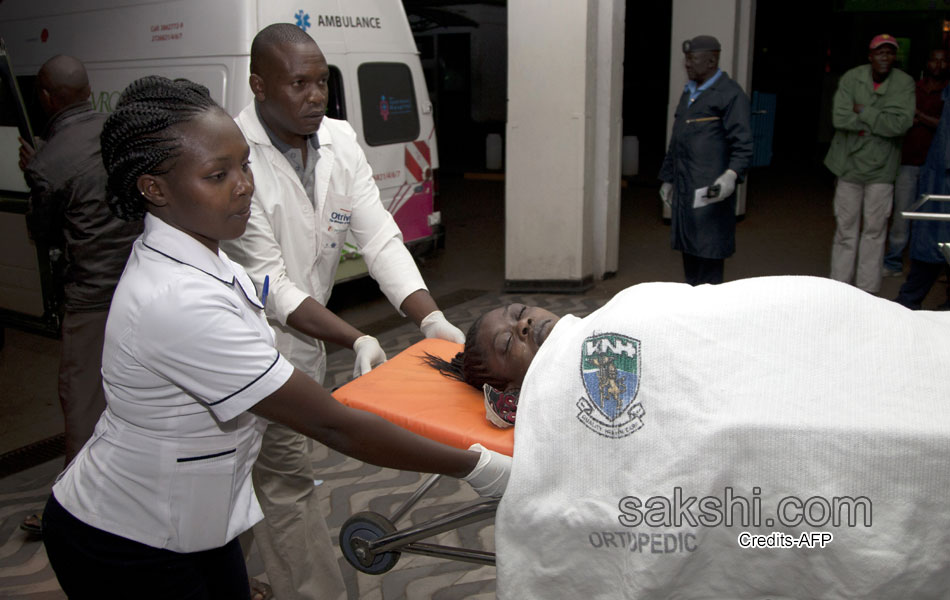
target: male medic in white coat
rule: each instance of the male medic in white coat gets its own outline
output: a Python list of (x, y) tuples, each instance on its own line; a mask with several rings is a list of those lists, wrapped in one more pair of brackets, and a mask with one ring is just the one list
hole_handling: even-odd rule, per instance
[[(341, 248), (349, 230), (356, 238), (371, 274), (394, 307), (417, 323), (425, 336), (464, 343), (464, 333), (447, 321), (429, 293), (393, 219), (381, 203), (371, 170), (352, 127), (346, 122), (325, 117), (328, 94), (329, 67), (319, 47), (310, 36), (293, 24), (274, 24), (259, 32), (251, 45), (250, 82), (255, 100), (235, 119), (251, 148), (250, 160), (256, 187), (246, 234), (224, 247), (229, 256), (243, 265), (259, 290), (269, 281), (266, 313), (276, 332), (276, 348), (297, 367), (322, 383), (325, 372), (325, 353), (322, 340), (353, 348), (357, 355), (354, 375), (362, 374), (387, 359), (377, 341), (342, 321), (325, 307), (333, 286)], [(346, 597), (337, 557), (314, 489), (309, 440), (282, 425), (270, 424), (267, 429), (252, 480), (266, 519), (253, 529), (275, 596), (281, 600)]]

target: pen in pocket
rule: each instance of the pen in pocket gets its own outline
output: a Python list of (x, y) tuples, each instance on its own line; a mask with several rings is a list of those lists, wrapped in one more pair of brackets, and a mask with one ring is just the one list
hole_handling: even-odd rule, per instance
[(698, 123), (716, 121), (721, 119), (717, 116), (713, 116), (711, 117), (704, 117), (700, 118), (688, 119), (686, 121), (687, 124), (692, 123)]

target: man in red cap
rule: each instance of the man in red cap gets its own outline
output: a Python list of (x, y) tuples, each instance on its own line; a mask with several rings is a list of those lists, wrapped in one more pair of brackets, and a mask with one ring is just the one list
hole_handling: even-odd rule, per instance
[(915, 108), (915, 83), (909, 75), (893, 67), (898, 47), (895, 37), (882, 33), (871, 40), (868, 57), (869, 63), (849, 70), (841, 77), (834, 97), (832, 120), (836, 131), (824, 163), (837, 177), (834, 204), (836, 223), (831, 262), (831, 278), (851, 284), (870, 293), (878, 293), (881, 282), (881, 268), (888, 221), (893, 201), (894, 183), (900, 161), (903, 134), (912, 126)]

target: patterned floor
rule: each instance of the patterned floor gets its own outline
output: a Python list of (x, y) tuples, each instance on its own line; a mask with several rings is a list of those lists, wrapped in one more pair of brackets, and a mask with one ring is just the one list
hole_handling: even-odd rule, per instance
[[(52, 482), (61, 466), (61, 457), (0, 480), (0, 597), (12, 600), (60, 600), (64, 597), (49, 566), (42, 542), (29, 537), (17, 527), (27, 515), (42, 509)], [(408, 599), (453, 600), (467, 598), (485, 600), (495, 597), (495, 568), (404, 553), (393, 570), (379, 577), (359, 573), (339, 557), (351, 599), (391, 600)], [(319, 487), (331, 532), (335, 536), (346, 519), (356, 512), (370, 510), (387, 516), (392, 514), (423, 480), (423, 475), (380, 468), (357, 461), (317, 445), (312, 460), (324, 479)], [(585, 315), (603, 304), (604, 298), (579, 295), (510, 295), (486, 294), (445, 309), (446, 316), (464, 330), (482, 313), (501, 304), (520, 302), (544, 307), (558, 314)], [(398, 525), (423, 522), (477, 499), (477, 495), (465, 484), (450, 478), (443, 478)], [(494, 551), (493, 525), (487, 521), (466, 526), (426, 541), (443, 544)], [(407, 323), (376, 334), (388, 355), (393, 355), (421, 338), (418, 328)], [(327, 386), (332, 389), (347, 382), (352, 368), (352, 353), (348, 350), (331, 353), (328, 361)], [(261, 563), (254, 553), (249, 564), (250, 573), (263, 576)]]

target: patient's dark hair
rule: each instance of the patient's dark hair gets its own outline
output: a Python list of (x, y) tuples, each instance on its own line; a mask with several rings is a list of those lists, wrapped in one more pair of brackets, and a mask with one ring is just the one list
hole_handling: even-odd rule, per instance
[(447, 377), (466, 383), (481, 391), (483, 384), (487, 383), (496, 388), (503, 389), (509, 382), (500, 380), (489, 372), (484, 354), (477, 344), (478, 333), (483, 317), (479, 317), (471, 326), (467, 333), (463, 351), (456, 354), (450, 362), (426, 352), (423, 361)]
[(139, 177), (145, 174), (160, 175), (168, 172), (172, 165), (172, 160), (180, 154), (180, 138), (166, 131), (171, 127), (193, 119), (196, 115), (213, 108), (220, 108), (211, 97), (207, 88), (185, 79), (172, 80), (156, 76), (147, 76), (132, 82), (122, 93), (114, 111), (105, 122), (100, 136), (103, 163), (108, 175), (107, 183), (110, 194), (109, 207), (116, 216), (128, 221), (140, 220), (145, 215), (147, 202), (137, 187)]

